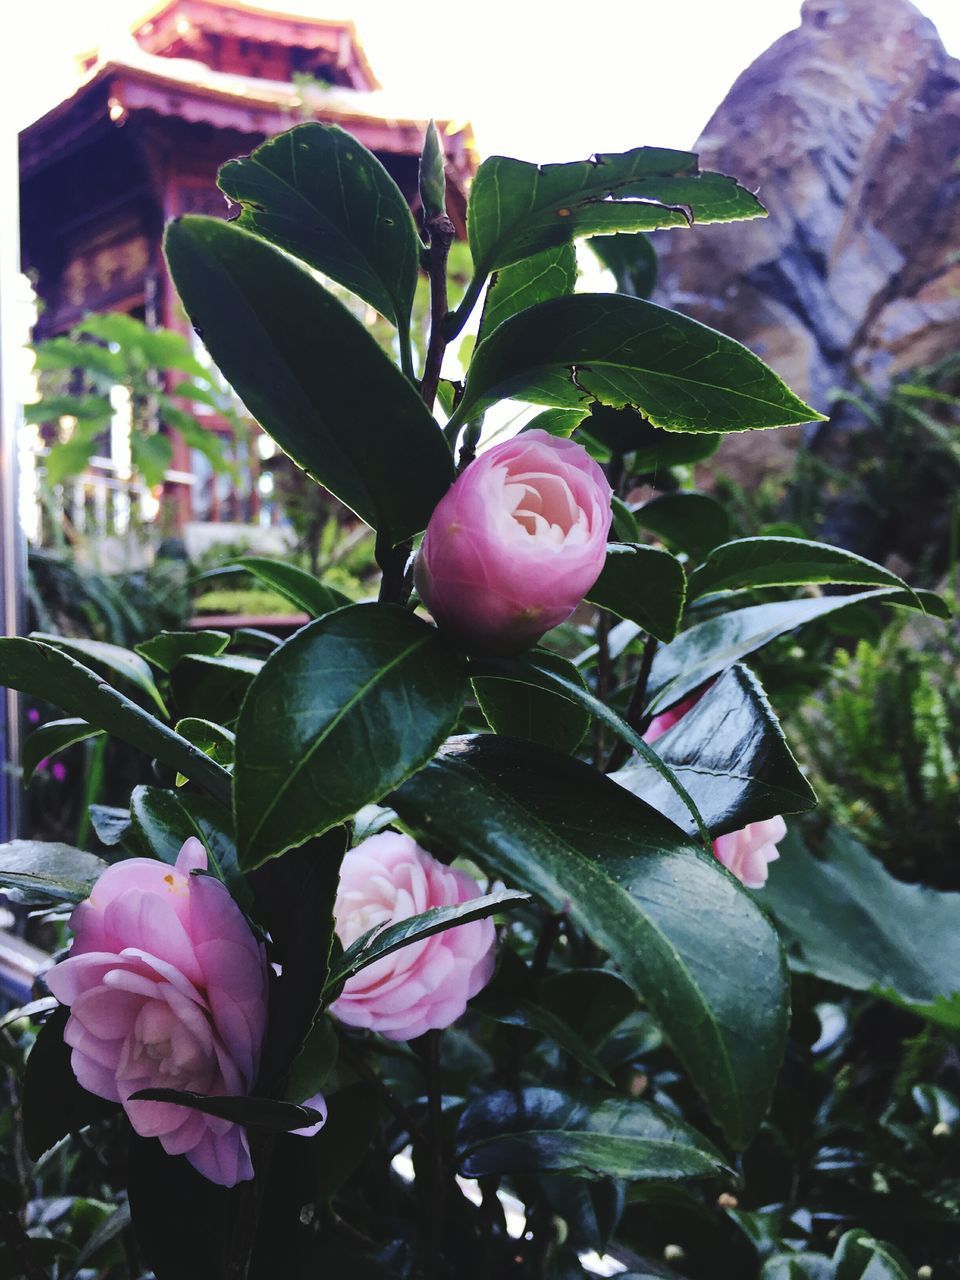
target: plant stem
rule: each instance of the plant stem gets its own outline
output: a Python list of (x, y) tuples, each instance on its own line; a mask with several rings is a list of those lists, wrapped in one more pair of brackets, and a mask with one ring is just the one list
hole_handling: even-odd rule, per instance
[(558, 912), (549, 912), (544, 919), (534, 955), (531, 964), (532, 975), (539, 988), (546, 974), (552, 949), (560, 934), (565, 914)]
[[(651, 718), (643, 715), (643, 711), (649, 679), (658, 644), (655, 637), (648, 635), (644, 645), (637, 677), (625, 715), (626, 722), (642, 736)], [(605, 773), (613, 772), (625, 763), (630, 750), (628, 745), (619, 738), (613, 748), (604, 770)]]
[[(609, 634), (611, 626), (611, 616), (609, 612), (600, 610), (596, 628), (597, 660), (595, 691), (596, 697), (605, 702), (612, 682), (612, 667), (609, 650)], [(592, 726), (592, 751), (594, 763), (598, 768), (604, 753), (606, 738), (603, 724), (595, 719)]]
[(455, 237), (454, 223), (444, 214), (440, 214), (428, 220), (426, 227), (430, 242), (429, 255), (430, 302), (430, 334), (421, 383), (421, 395), (428, 409), (432, 411), (439, 382), (443, 358), (449, 339), (445, 331), (445, 322), (448, 312), (447, 287), (447, 260), (450, 247)]
[(340, 1036), (340, 1055), (354, 1073), (365, 1083), (371, 1086), (378, 1094), (384, 1104), (404, 1131), (408, 1134), (413, 1144), (420, 1146), (425, 1151), (429, 1149), (429, 1143), (427, 1137), (406, 1108), (360, 1054), (356, 1052), (345, 1036)]
[(486, 275), (474, 275), (458, 308), (447, 316), (444, 324), (445, 338), (448, 343), (454, 339), (461, 331), (474, 308), (486, 281)]
[(411, 552), (411, 544), (408, 540), (395, 547), (382, 533), (377, 533), (375, 545), (375, 558), (381, 570), (382, 574), (378, 598), (380, 602), (404, 604), (405, 568)]
[(428, 1187), (425, 1199), (425, 1274), (426, 1280), (439, 1280), (441, 1273), (444, 1200), (444, 1169), (442, 1135), (442, 1094), (440, 1074), (440, 1031), (428, 1031), (423, 1039), (423, 1057), (427, 1080), (429, 1156)]

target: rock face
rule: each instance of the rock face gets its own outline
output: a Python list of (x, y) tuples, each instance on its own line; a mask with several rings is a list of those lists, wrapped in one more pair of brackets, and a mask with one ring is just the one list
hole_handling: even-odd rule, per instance
[[(694, 234), (661, 233), (655, 238), (661, 264), (659, 298), (744, 342), (769, 362), (801, 396), (824, 412), (829, 391), (862, 377), (880, 390), (899, 372), (938, 360), (960, 349), (960, 63), (947, 55), (932, 24), (905, 0), (804, 0), (800, 27), (779, 39), (740, 76), (695, 145), (703, 167), (730, 173), (757, 192), (770, 212), (767, 220), (697, 228)], [(778, 469), (798, 441), (797, 432), (776, 432), (759, 444), (755, 433), (729, 440), (727, 461), (761, 455), (761, 470)]]

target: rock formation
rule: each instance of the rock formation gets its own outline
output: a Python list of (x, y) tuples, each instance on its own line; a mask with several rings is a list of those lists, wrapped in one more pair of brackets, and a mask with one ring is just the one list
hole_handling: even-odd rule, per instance
[[(880, 390), (898, 373), (960, 350), (960, 62), (948, 56), (932, 24), (905, 0), (804, 0), (800, 26), (779, 39), (740, 76), (696, 143), (703, 167), (730, 173), (757, 191), (771, 215), (766, 220), (698, 228), (696, 234), (661, 233), (655, 238), (661, 264), (659, 298), (750, 345), (817, 409), (826, 410), (830, 390), (863, 378)], [(730, 438), (724, 462), (743, 463), (758, 457), (761, 471), (780, 468), (798, 441), (797, 431)]]

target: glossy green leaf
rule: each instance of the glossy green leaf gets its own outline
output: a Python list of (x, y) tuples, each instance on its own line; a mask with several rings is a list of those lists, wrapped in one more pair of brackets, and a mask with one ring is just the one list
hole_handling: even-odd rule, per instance
[(752, 606), (726, 612), (684, 631), (673, 641), (659, 650), (653, 664), (648, 690), (651, 709), (672, 705), (717, 674), (779, 636), (815, 620), (866, 602), (918, 607), (935, 616), (944, 616), (945, 608), (940, 598), (929, 592), (885, 588), (846, 596), (818, 596)]
[(468, 1104), (457, 1130), (457, 1153), (460, 1170), (468, 1178), (500, 1174), (554, 1171), (587, 1178), (610, 1176), (627, 1180), (660, 1180), (710, 1176), (726, 1171), (721, 1157), (707, 1140), (669, 1113), (642, 1102), (597, 1094), (531, 1086), (514, 1092), (505, 1090), (486, 1094)]
[(866, 1230), (851, 1230), (841, 1237), (833, 1259), (834, 1271), (833, 1280), (917, 1280), (917, 1273), (910, 1264), (894, 1246), (875, 1238)]
[(236, 807), (241, 866), (247, 870), (352, 816), (365, 804), (375, 802), (427, 761), (457, 722), (467, 685), (457, 658), (435, 629), (396, 605), (355, 605), (324, 616), (300, 630), (269, 658), (247, 694), (237, 728)]
[(409, 945), (475, 920), (484, 919), (530, 901), (529, 894), (504, 889), (450, 906), (433, 908), (385, 926), (376, 926), (366, 932), (345, 950), (331, 968), (324, 999), (333, 1000), (347, 980), (378, 960)]
[[(816, 797), (797, 764), (759, 681), (747, 668), (737, 665), (726, 671), (682, 719), (654, 742), (654, 749), (684, 784), (701, 812), (713, 836), (743, 828), (750, 823), (815, 807)], [(637, 757), (612, 777), (691, 834), (696, 830), (688, 812), (669, 785), (642, 758)]]
[(762, 900), (778, 921), (795, 964), (825, 980), (855, 990), (870, 990), (915, 1006), (922, 1015), (951, 1024), (957, 1019), (947, 1003), (960, 989), (960, 893), (943, 892), (897, 880), (848, 833), (834, 826), (824, 840), (824, 860), (814, 858), (800, 837), (792, 831), (781, 845), (781, 858), (773, 869)]
[(209, 871), (225, 882), (236, 899), (246, 908), (251, 903), (251, 894), (238, 869), (231, 814), (225, 807), (209, 797), (141, 785), (132, 792), (130, 810), (131, 830), (125, 838), (127, 844), (138, 852), (173, 865), (186, 839), (198, 838), (209, 853)]
[(242, 1125), (247, 1128), (274, 1133), (285, 1132), (316, 1124), (323, 1118), (321, 1113), (312, 1108), (295, 1103), (245, 1095), (234, 1096), (222, 1095), (211, 1096), (172, 1088), (144, 1088), (130, 1095), (132, 1100), (163, 1102), (180, 1106)]
[(307, 271), (259, 237), (216, 219), (187, 217), (168, 228), (165, 241), (168, 264), (187, 312), (219, 367), (252, 414), (292, 459), (362, 518), (395, 543), (420, 531), (454, 477), (453, 460), (442, 434), (411, 383), (393, 365), (364, 326)]
[(156, 636), (135, 646), (136, 653), (163, 672), (169, 673), (183, 656), (198, 654), (213, 656), (223, 653), (231, 638), (227, 632), (200, 629), (187, 631), (162, 631)]
[(89, 1093), (78, 1084), (71, 1065), (71, 1050), (62, 1037), (70, 1010), (62, 1005), (52, 1013), (40, 1030), (27, 1058), (23, 1083), (22, 1102), (23, 1135), (28, 1155), (35, 1161), (65, 1136), (118, 1111), (117, 1105)]
[(661, 815), (583, 763), (553, 751), (489, 735), (448, 742), (436, 759), (396, 790), (390, 802), (420, 842), (454, 848), (479, 862), (487, 872), (534, 894), (553, 911), (564, 911), (610, 956), (626, 980), (646, 1000), (731, 1143), (745, 1146), (766, 1112), (782, 1052), (787, 1010), (786, 973), (775, 930), (737, 882)]
[(580, 426), (590, 436), (612, 451), (633, 455), (632, 470), (637, 474), (664, 471), (675, 465), (688, 464), (705, 459), (715, 452), (723, 438), (720, 434), (707, 432), (686, 433), (666, 430), (654, 426), (632, 406), (616, 408), (603, 404), (594, 404)]
[(600, 577), (586, 595), (588, 601), (621, 617), (633, 621), (659, 640), (667, 642), (673, 639), (679, 627), (686, 596), (686, 577), (681, 563), (667, 551), (639, 544), (611, 543), (607, 549), (607, 556)]
[(468, 236), (476, 272), (480, 276), (580, 236), (621, 231), (639, 231), (704, 222), (726, 221), (764, 216), (765, 211), (757, 198), (730, 178), (714, 173), (700, 173), (696, 156), (685, 152), (639, 147), (623, 153), (602, 153), (585, 161), (541, 166), (502, 156), (492, 156), (481, 164), (471, 186), (468, 208)]
[(657, 496), (632, 510), (639, 527), (652, 533), (678, 551), (686, 554), (695, 561), (700, 561), (716, 546), (727, 541), (733, 532), (732, 519), (726, 507), (710, 495), (686, 490)]
[(478, 341), (483, 340), (506, 319), (524, 309), (549, 299), (574, 293), (577, 277), (576, 251), (573, 242), (549, 248), (533, 256), (503, 268), (492, 277), (486, 293), (478, 334)]
[(0, 638), (0, 683), (35, 697), (51, 700), (73, 715), (80, 717), (184, 774), (221, 799), (228, 799), (231, 793), (230, 775), (201, 751), (104, 681), (93, 672), (58, 649), (23, 638)]
[(563, 408), (587, 407), (593, 400), (616, 407), (633, 406), (656, 426), (678, 431), (718, 433), (779, 426), (816, 420), (820, 415), (795, 396), (774, 372), (741, 344), (683, 315), (623, 294), (583, 294), (549, 300), (509, 318), (476, 348), (454, 421), (465, 422), (501, 399), (516, 398)]
[(99, 735), (102, 731), (92, 726), (82, 719), (72, 718), (62, 720), (50, 721), (40, 726), (29, 735), (24, 744), (21, 759), (24, 785), (29, 782), (39, 766), (44, 760), (61, 752), (78, 743)]
[(656, 286), (658, 274), (658, 258), (652, 242), (643, 232), (634, 232), (592, 237), (588, 245), (606, 268), (612, 272), (615, 278), (618, 292), (641, 298), (648, 298)]
[(350, 134), (339, 127), (310, 121), (262, 143), (248, 156), (230, 161), (221, 168), (217, 181), (224, 193), (243, 207), (237, 224), (289, 252), (357, 294), (404, 332), (408, 330), (419, 265), (419, 240), (407, 200), (379, 160)]
[(14, 840), (0, 845), (0, 885), (25, 892), (28, 896), (44, 900), (78, 902), (88, 897), (94, 883), (109, 865), (94, 855), (62, 843), (31, 840)]
[(552, 690), (564, 695), (610, 729), (645, 759), (673, 790), (692, 816), (705, 844), (709, 844), (709, 833), (696, 805), (683, 785), (650, 745), (614, 710), (587, 689), (582, 680), (571, 677), (565, 668), (542, 656), (549, 651), (534, 649), (518, 659), (488, 657), (472, 659), (470, 666), (471, 675), (517, 682), (546, 690)]
[(776, 1254), (765, 1261), (758, 1280), (835, 1280), (833, 1265), (830, 1259), (824, 1255), (804, 1253), (802, 1254)]
[(619, 975), (608, 969), (581, 968), (563, 970), (549, 975), (543, 983), (542, 996), (545, 1007), (564, 1018), (592, 1046), (602, 1046), (613, 1030), (639, 1008), (636, 993)]
[(282, 561), (256, 556), (244, 556), (236, 559), (229, 568), (237, 566), (253, 575), (256, 579), (275, 591), (311, 617), (318, 617), (351, 602), (349, 598), (342, 593), (323, 584), (311, 574), (295, 565)]
[(302, 1103), (322, 1090), (337, 1060), (338, 1054), (338, 1042), (332, 1019), (328, 1016), (317, 1019), (310, 1028), (298, 1053), (294, 1059), (287, 1074), (284, 1091), (286, 1100)]
[(130, 818), (129, 809), (92, 803), (88, 808), (91, 824), (100, 842), (107, 847), (113, 847), (122, 844), (130, 829)]
[(232, 768), (235, 756), (235, 735), (228, 729), (219, 724), (203, 718), (187, 717), (177, 723), (175, 730), (226, 769)]
[(211, 720), (221, 725), (230, 725), (236, 720), (248, 688), (263, 666), (263, 660), (232, 653), (224, 653), (213, 657), (200, 654), (188, 655), (181, 659), (171, 673), (171, 687), (177, 708), (183, 718)]
[(521, 433), (533, 430), (542, 430), (559, 437), (570, 438), (586, 417), (585, 411), (581, 409), (547, 409), (535, 415), (522, 429)]
[(613, 540), (630, 543), (636, 542), (639, 537), (639, 528), (628, 505), (615, 494), (611, 499), (612, 521), (610, 534)]
[[(530, 740), (572, 754), (583, 739), (589, 726), (589, 714), (566, 697), (549, 689), (495, 679), (487, 679), (477, 676), (472, 681), (474, 692), (485, 718), (495, 732), (508, 736)], [(561, 656), (543, 650), (540, 654), (541, 662), (564, 674), (585, 689), (586, 684), (579, 670)]]
[(153, 679), (149, 665), (137, 654), (120, 646), (100, 641), (58, 636), (35, 631), (30, 638), (62, 651), (75, 658), (89, 668), (112, 682), (118, 681), (135, 689), (146, 696), (160, 713), (166, 716), (166, 707)]
[(691, 599), (711, 592), (770, 586), (827, 583), (894, 586), (909, 589), (897, 575), (870, 561), (851, 552), (825, 544), (791, 537), (755, 537), (737, 540), (715, 547), (691, 576), (689, 587)]

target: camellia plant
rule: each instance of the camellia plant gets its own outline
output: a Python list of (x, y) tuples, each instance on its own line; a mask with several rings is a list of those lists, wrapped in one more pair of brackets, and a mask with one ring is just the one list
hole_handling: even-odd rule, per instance
[[(817, 419), (760, 359), (727, 337), (640, 296), (651, 275), (647, 230), (763, 216), (759, 200), (730, 177), (699, 170), (695, 155), (647, 148), (544, 167), (495, 156), (478, 167), (466, 217), (474, 275), (459, 306), (449, 310), (445, 264), (455, 229), (445, 210), (442, 146), (431, 125), (421, 164), (422, 239), (404, 197), (378, 161), (343, 130), (309, 122), (224, 166), (219, 185), (242, 210), (234, 222), (187, 216), (167, 228), (166, 258), (189, 317), (221, 370), (265, 431), (301, 468), (375, 529), (380, 598), (357, 604), (295, 566), (248, 559), (244, 565), (313, 618), (284, 643), (254, 632), (164, 632), (135, 651), (49, 635), (0, 641), (0, 679), (67, 712), (28, 739), (23, 772), (83, 738), (110, 733), (155, 762), (156, 780), (135, 790), (126, 809), (93, 809), (103, 855), (22, 840), (0, 850), (0, 881), (35, 903), (73, 903), (69, 950), (47, 974), (53, 1007), (26, 1062), (24, 1139), (34, 1160), (69, 1134), (120, 1111), (127, 1127), (129, 1208), (142, 1255), (160, 1280), (241, 1277), (577, 1277), (590, 1251), (610, 1251), (634, 1276), (669, 1273), (633, 1255), (616, 1233), (626, 1198), (647, 1184), (698, 1183), (715, 1199), (737, 1187), (740, 1156), (764, 1122), (783, 1054), (789, 1014), (786, 959), (760, 895), (788, 816), (815, 804), (761, 686), (742, 659), (792, 628), (868, 602), (944, 611), (884, 568), (837, 548), (786, 536), (731, 540), (728, 513), (711, 497), (676, 488), (677, 469), (709, 456), (725, 434)], [(324, 284), (324, 277), (355, 293), (396, 327), (395, 363)], [(620, 289), (577, 294), (576, 240), (590, 236)], [(415, 369), (409, 322), (419, 272), (429, 275), (431, 312), (425, 364)], [(463, 381), (444, 379), (444, 355), (482, 301), (476, 344)], [(496, 437), (495, 406), (510, 398), (540, 408), (511, 439)], [(628, 500), (645, 482), (669, 490), (639, 505)]]

